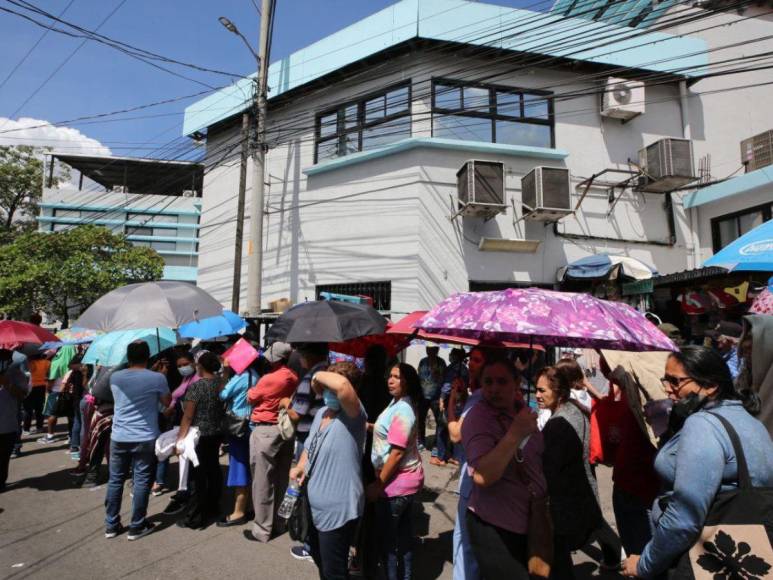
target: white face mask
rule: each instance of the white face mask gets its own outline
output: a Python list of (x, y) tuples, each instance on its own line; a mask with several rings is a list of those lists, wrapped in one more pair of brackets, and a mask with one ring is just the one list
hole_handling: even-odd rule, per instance
[(186, 366), (178, 367), (178, 371), (182, 377), (188, 377), (194, 374), (194, 367), (191, 365), (184, 365)]

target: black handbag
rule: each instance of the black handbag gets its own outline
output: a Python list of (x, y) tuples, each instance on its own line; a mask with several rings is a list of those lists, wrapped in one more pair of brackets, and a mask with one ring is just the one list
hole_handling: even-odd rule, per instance
[(54, 414), (57, 417), (72, 417), (74, 414), (74, 400), (73, 395), (69, 392), (60, 392), (57, 398)]
[(676, 568), (671, 571), (670, 577), (675, 579), (696, 580), (722, 578), (735, 578), (751, 580), (769, 578), (773, 567), (773, 488), (752, 486), (744, 453), (737, 433), (728, 420), (715, 413), (710, 413), (722, 423), (732, 443), (738, 466), (738, 489), (718, 493), (710, 508), (704, 525), (697, 540), (691, 548), (679, 558)]
[(314, 466), (318, 457), (320, 447), (332, 425), (328, 425), (323, 434), (318, 431), (307, 450), (307, 458), (308, 466), (306, 470), (306, 475), (299, 489), (299, 496), (294, 505), (289, 518), (287, 526), (290, 537), (293, 541), (307, 543), (307, 541), (313, 526), (311, 508), (308, 498), (307, 488)]
[(221, 422), (221, 430), (224, 435), (239, 438), (246, 436), (249, 430), (249, 419), (246, 417), (241, 417), (230, 411), (226, 411)]

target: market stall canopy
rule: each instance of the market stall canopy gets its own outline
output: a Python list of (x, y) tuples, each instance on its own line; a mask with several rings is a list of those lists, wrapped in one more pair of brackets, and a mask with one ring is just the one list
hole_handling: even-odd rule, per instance
[(175, 329), (189, 322), (220, 315), (223, 311), (223, 306), (204, 290), (188, 283), (169, 281), (159, 281), (125, 285), (106, 294), (93, 303), (77, 320), (76, 326), (106, 332), (154, 327), (165, 327)]
[(365, 336), (383, 334), (386, 329), (386, 319), (370, 305), (335, 301), (320, 300), (320, 301), (301, 303), (290, 308), (277, 319), (268, 331), (266, 340), (269, 344), (278, 341), (293, 343), (318, 342), (339, 343)]
[(626, 304), (597, 299), (587, 294), (551, 291), (535, 288), (496, 291), (460, 293), (445, 299), (413, 326), (424, 331), (477, 339), (483, 342), (510, 341), (556, 346), (602, 348), (617, 350), (644, 351), (658, 350), (669, 351), (678, 350), (673, 342), (641, 313)]
[(572, 279), (615, 279), (620, 274), (635, 280), (648, 280), (659, 274), (654, 268), (634, 258), (624, 256), (605, 254), (598, 254), (585, 257), (559, 269), (557, 279), (561, 281)]
[(730, 271), (754, 271), (773, 272), (773, 220), (768, 220), (734, 241), (703, 263), (705, 267), (715, 266), (724, 268)]

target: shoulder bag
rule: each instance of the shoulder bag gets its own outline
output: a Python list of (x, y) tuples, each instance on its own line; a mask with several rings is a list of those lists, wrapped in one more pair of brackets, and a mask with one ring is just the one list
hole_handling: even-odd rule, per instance
[(550, 511), (550, 503), (547, 493), (540, 495), (525, 470), (521, 464), (523, 460), (516, 459), (518, 476), (529, 491), (529, 511), (527, 533), (528, 555), (528, 571), (531, 578), (549, 578), (554, 554), (554, 529), (552, 517)]
[(328, 425), (324, 432), (318, 432), (307, 449), (307, 466), (305, 476), (299, 490), (299, 496), (294, 505), (290, 516), (288, 520), (288, 532), (291, 539), (297, 542), (302, 542), (306, 543), (313, 525), (312, 519), (311, 508), (308, 498), (307, 487), (315, 464), (318, 457), (320, 447), (332, 425)]
[[(237, 415), (232, 411), (227, 409), (227, 403), (226, 405), (226, 409), (221, 422), (221, 430), (224, 435), (239, 438), (245, 437), (249, 432), (249, 417), (244, 417)], [(249, 381), (251, 384), (252, 378), (252, 373), (250, 370), (249, 375)]]
[(739, 436), (728, 420), (716, 413), (709, 413), (717, 418), (724, 427), (732, 443), (738, 466), (737, 489), (718, 493), (711, 505), (705, 522), (697, 540), (691, 548), (679, 558), (676, 568), (670, 572), (670, 578), (692, 580), (712, 580), (718, 578), (735, 578), (751, 580), (773, 577), (773, 488), (752, 486), (747, 464)]

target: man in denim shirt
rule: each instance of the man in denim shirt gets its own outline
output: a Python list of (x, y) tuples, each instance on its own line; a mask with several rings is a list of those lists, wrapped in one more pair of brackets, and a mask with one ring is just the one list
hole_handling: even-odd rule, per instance
[[(430, 409), (435, 419), (436, 427), (436, 433), (440, 431), (440, 427), (444, 420), (439, 408), (439, 400), (446, 367), (446, 363), (438, 356), (439, 346), (426, 346), (426, 352), (427, 356), (420, 361), (418, 371), (423, 395), (418, 405), (418, 418), (419, 424), (418, 433), (420, 450), (425, 446), (426, 415)], [(431, 463), (436, 464), (446, 464), (438, 458), (435, 450)]]

